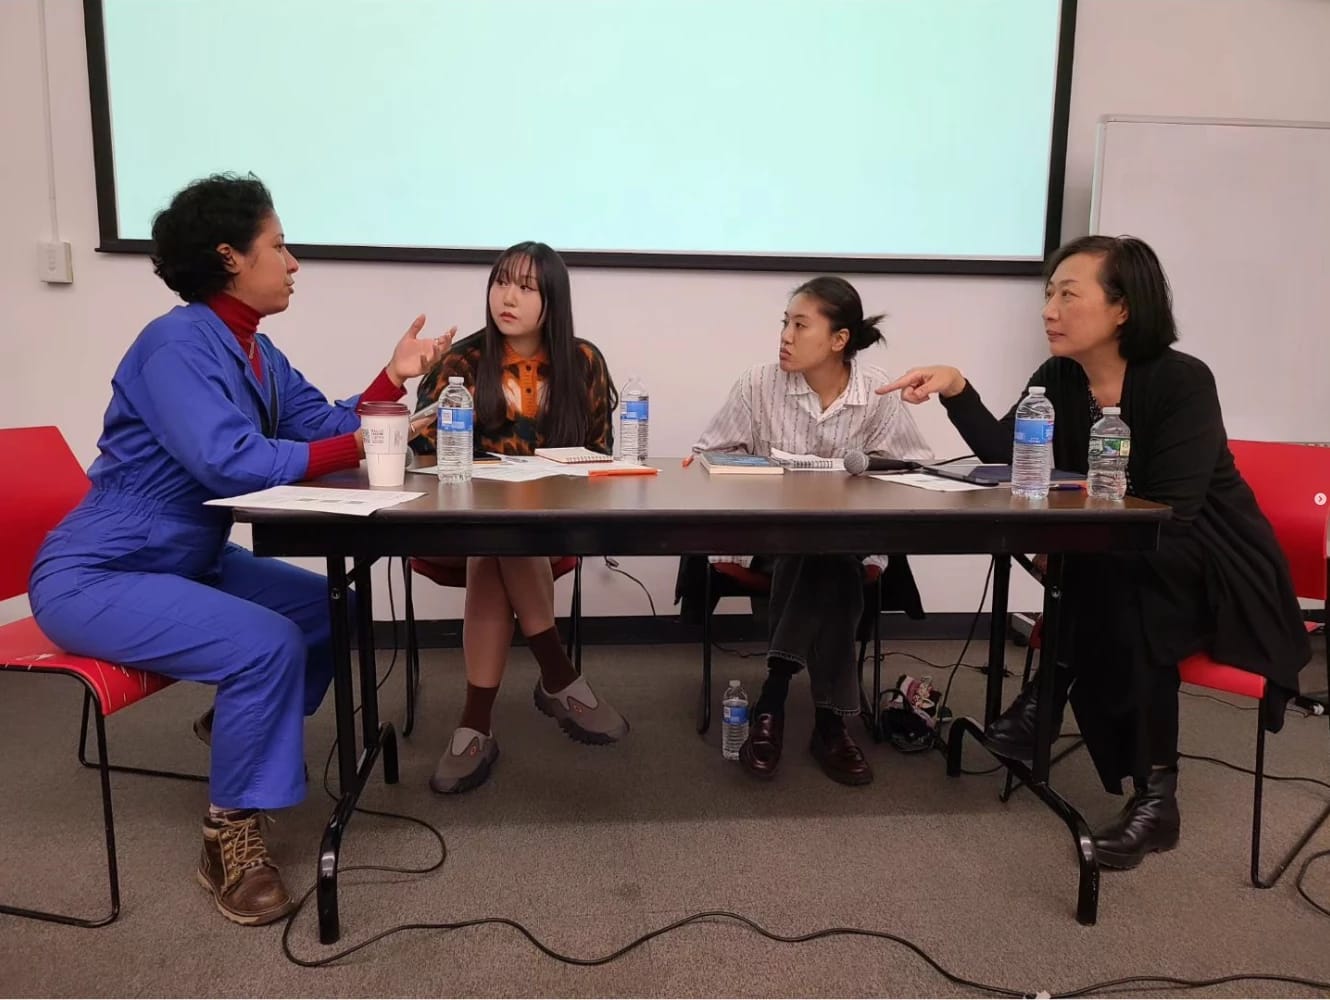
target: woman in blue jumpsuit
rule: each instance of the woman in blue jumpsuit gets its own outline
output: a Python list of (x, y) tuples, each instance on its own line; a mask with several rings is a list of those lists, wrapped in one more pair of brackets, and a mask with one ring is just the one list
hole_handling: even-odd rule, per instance
[[(211, 738), (210, 806), (198, 876), (226, 917), (243, 924), (271, 923), (291, 910), (292, 902), (263, 843), (258, 813), (295, 804), (304, 798), (302, 719), (317, 709), (331, 676), (329, 611), (324, 578), (279, 561), (262, 559), (229, 542), (230, 511), (203, 506), (204, 501), (288, 483), (358, 465), (362, 451), (355, 397), (331, 405), (257, 329), (258, 318), (287, 309), (298, 264), (288, 250), (267, 189), (256, 179), (223, 175), (195, 182), (177, 194), (153, 224), (154, 271), (186, 302), (146, 325), (117, 367), (87, 496), (46, 539), (29, 580), (33, 612), (44, 633), (68, 651), (217, 687)], [(397, 399), (404, 380), (431, 368), (452, 338), (418, 339), (424, 316), (414, 323), (363, 398)]]

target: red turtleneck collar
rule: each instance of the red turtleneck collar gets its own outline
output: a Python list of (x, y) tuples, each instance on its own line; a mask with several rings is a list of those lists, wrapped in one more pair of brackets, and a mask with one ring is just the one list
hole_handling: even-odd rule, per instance
[(260, 313), (245, 303), (225, 292), (221, 292), (208, 299), (206, 303), (218, 316), (235, 336), (241, 347), (248, 357), (257, 377), (262, 379), (261, 354), (255, 348), (255, 339)]

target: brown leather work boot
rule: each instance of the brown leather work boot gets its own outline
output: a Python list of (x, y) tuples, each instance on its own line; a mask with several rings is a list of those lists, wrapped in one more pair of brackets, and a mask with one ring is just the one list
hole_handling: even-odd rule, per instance
[(200, 883), (213, 895), (216, 906), (226, 918), (243, 925), (261, 925), (273, 922), (289, 914), (295, 906), (266, 848), (259, 825), (260, 814), (252, 811), (237, 812), (222, 818), (205, 817), (203, 830), (203, 845), (197, 876)]

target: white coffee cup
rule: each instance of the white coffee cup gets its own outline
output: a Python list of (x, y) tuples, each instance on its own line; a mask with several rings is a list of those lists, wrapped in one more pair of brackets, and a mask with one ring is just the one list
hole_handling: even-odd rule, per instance
[(404, 404), (389, 402), (361, 402), (356, 410), (360, 416), (370, 487), (399, 487), (404, 484), (406, 464), (407, 440), (409, 432), (409, 410)]

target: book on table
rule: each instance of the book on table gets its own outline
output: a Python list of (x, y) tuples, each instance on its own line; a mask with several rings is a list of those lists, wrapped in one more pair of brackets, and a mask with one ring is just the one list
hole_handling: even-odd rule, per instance
[(699, 457), (702, 464), (710, 474), (771, 475), (783, 474), (785, 470), (782, 465), (767, 457), (742, 453), (729, 453), (713, 451), (701, 452)]

